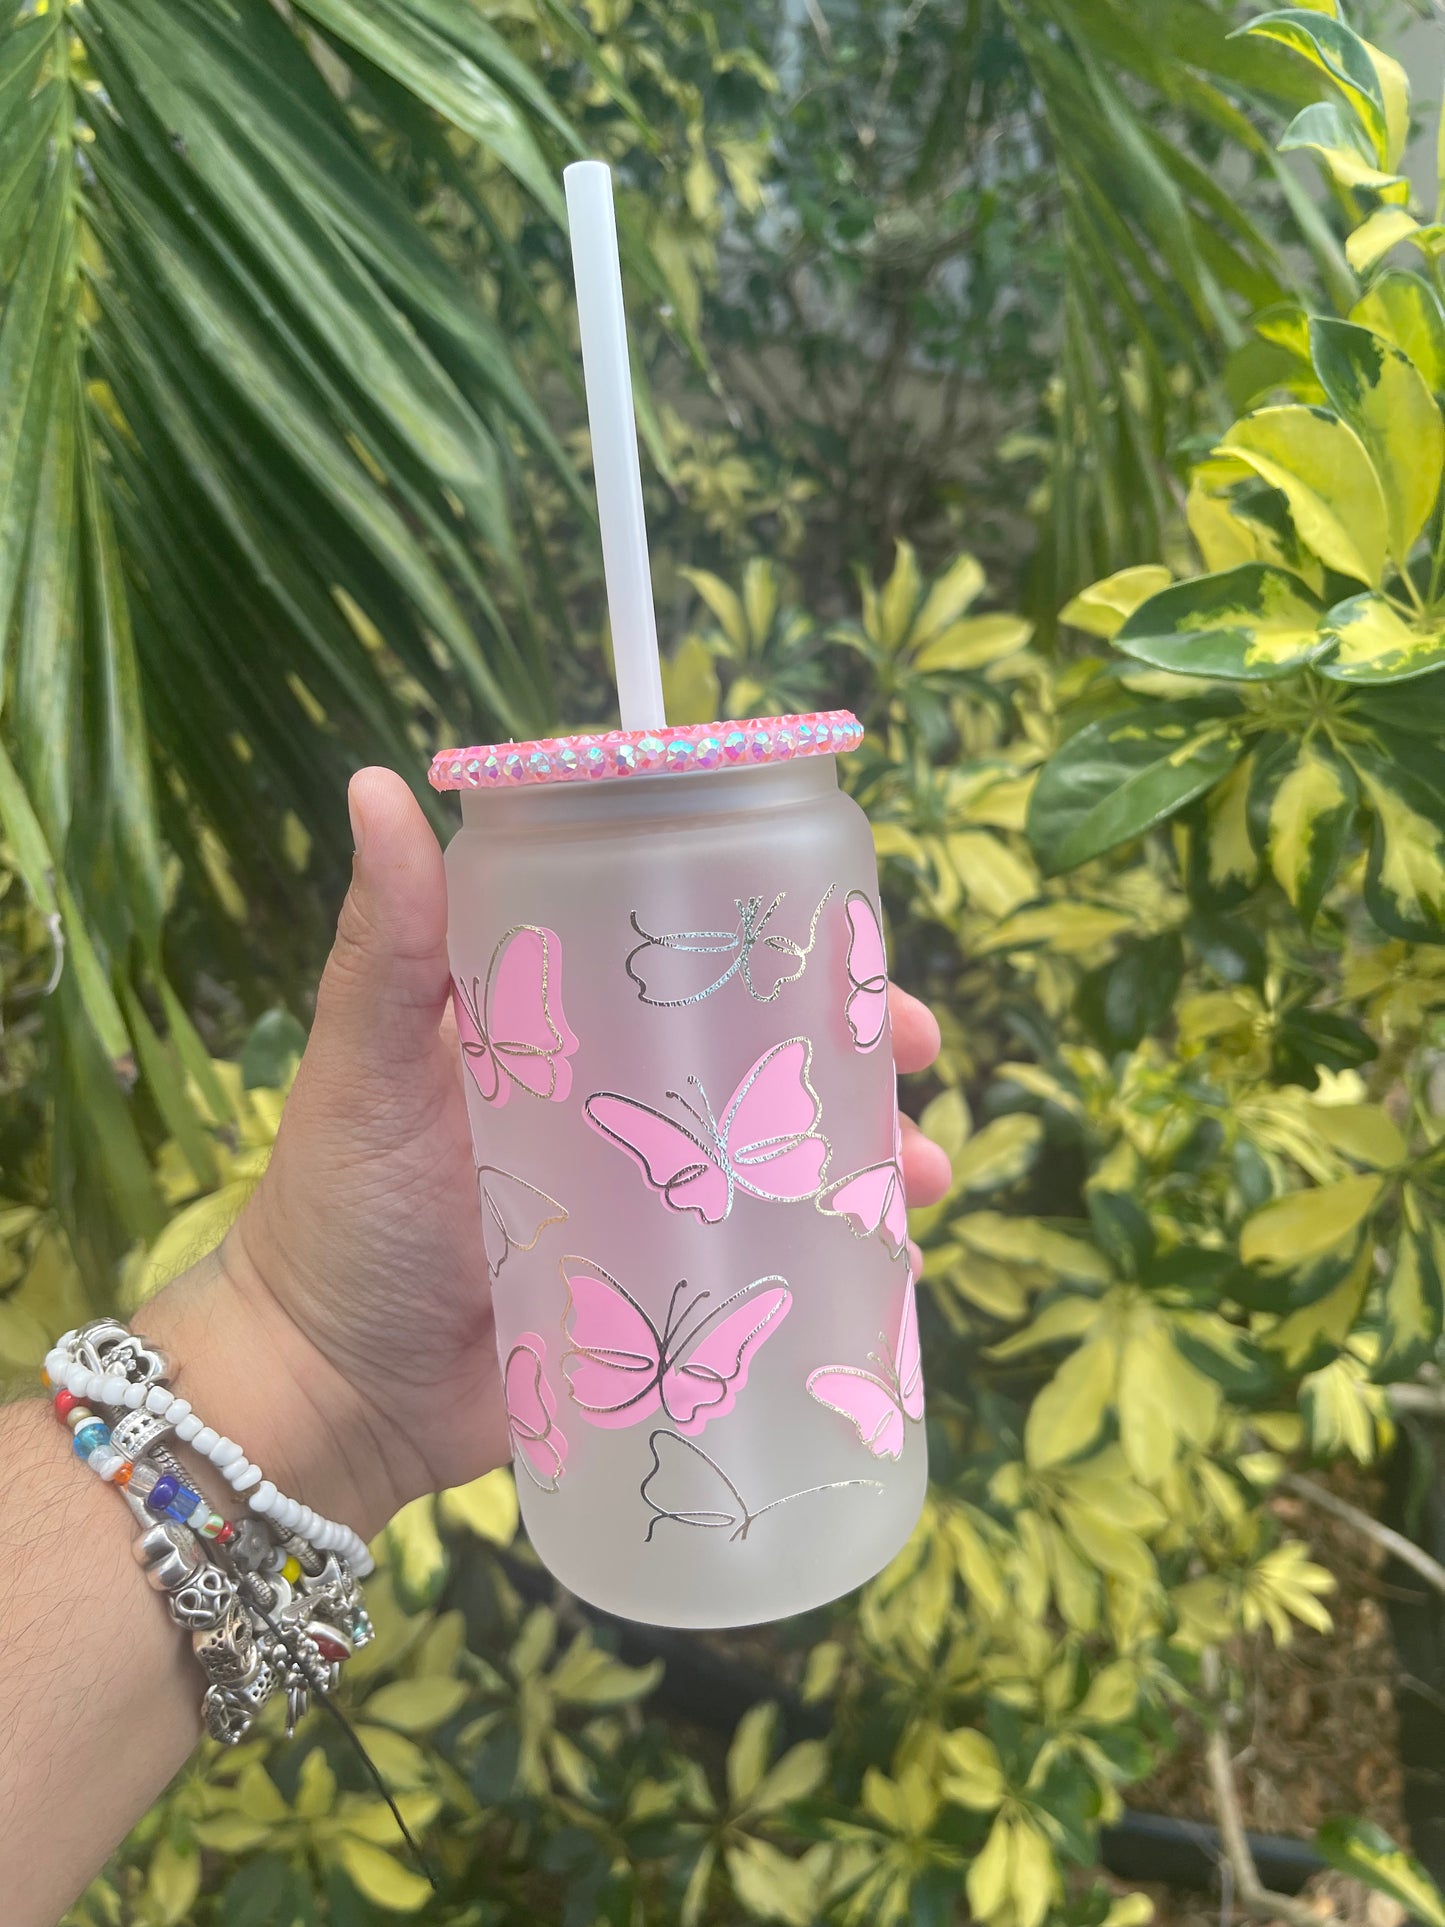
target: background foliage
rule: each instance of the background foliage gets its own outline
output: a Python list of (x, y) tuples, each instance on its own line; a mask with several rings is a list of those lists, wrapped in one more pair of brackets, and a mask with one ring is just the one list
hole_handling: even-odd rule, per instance
[[(348, 1753), (320, 1721), (193, 1764), (76, 1911), (85, 1923), (496, 1922), (953, 1921), (1131, 1927), (1150, 1907), (1099, 1880), (1097, 1835), (1190, 1715), (1223, 1718), (1246, 1643), (1328, 1626), (1328, 1578), (1269, 1502), (1293, 1467), (1390, 1449), (1398, 1392), (1440, 1363), (1445, 789), (1434, 744), (1445, 715), (1441, 230), (1398, 172), (1410, 114), (1403, 74), (1322, 6), (1256, 19), (1223, 0), (971, 0), (949, 7), (691, 5), (230, 0), (0, 7), (0, 503), (3, 1058), (0, 1359), (19, 1370), (101, 1303), (131, 1306), (215, 1241), (265, 1167), (344, 864), (343, 775), (364, 754), (419, 767), (437, 741), (602, 720), (609, 700), (556, 173), (572, 152), (602, 152), (619, 171), (672, 715), (679, 721), (851, 700), (870, 731), (848, 777), (875, 824), (896, 974), (941, 1010), (944, 1057), (908, 1100), (953, 1159), (950, 1197), (920, 1214), (934, 1488), (914, 1542), (860, 1597), (748, 1641), (718, 1640), (729, 1739), (686, 1700), (698, 1654), (646, 1660), (579, 1613), (520, 1546), (508, 1474), (412, 1506), (388, 1529), (370, 1602), (381, 1637), (347, 1669), (360, 1731), (437, 1866), (434, 1896)], [(1430, 1921), (1445, 1909), (1408, 1856), (1342, 1815), (1325, 1846)], [(1320, 162), (1323, 196), (1274, 147)]]

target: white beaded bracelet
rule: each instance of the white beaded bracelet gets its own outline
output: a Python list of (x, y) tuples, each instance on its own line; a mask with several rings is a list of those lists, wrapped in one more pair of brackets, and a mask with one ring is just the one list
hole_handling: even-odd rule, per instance
[(69, 1348), (77, 1334), (69, 1332), (46, 1355), (45, 1368), (51, 1383), (90, 1403), (125, 1409), (145, 1409), (174, 1427), (176, 1439), (191, 1446), (211, 1462), (238, 1495), (244, 1494), (251, 1510), (303, 1538), (322, 1551), (335, 1552), (362, 1578), (375, 1566), (366, 1544), (351, 1527), (330, 1519), (279, 1491), (234, 1441), (205, 1424), (186, 1399), (173, 1395), (165, 1385), (138, 1383), (117, 1375), (96, 1373), (71, 1358)]

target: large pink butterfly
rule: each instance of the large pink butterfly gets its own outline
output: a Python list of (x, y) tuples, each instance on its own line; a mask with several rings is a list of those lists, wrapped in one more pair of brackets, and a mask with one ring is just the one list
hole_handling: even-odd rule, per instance
[(897, 1258), (907, 1244), (907, 1209), (901, 1163), (901, 1132), (895, 1097), (893, 1158), (855, 1171), (820, 1191), (816, 1206), (823, 1214), (844, 1217), (859, 1239), (879, 1235), (891, 1258)]
[(639, 1001), (658, 1008), (681, 1008), (699, 1003), (738, 976), (755, 1002), (769, 1003), (802, 975), (815, 941), (819, 918), (833, 892), (830, 884), (813, 913), (805, 944), (767, 928), (785, 898), (781, 891), (765, 907), (762, 895), (734, 899), (739, 921), (733, 930), (695, 930), (656, 935), (646, 930), (635, 911), (629, 920), (642, 940), (624, 960), (627, 974), (637, 986)]
[(888, 985), (885, 947), (877, 911), (865, 893), (856, 890), (848, 893), (845, 908), (849, 929), (846, 968), (850, 988), (845, 1005), (846, 1018), (858, 1052), (870, 1052), (880, 1043), (888, 1027), (887, 993)]
[(916, 1421), (922, 1419), (924, 1404), (916, 1299), (912, 1279), (907, 1280), (896, 1343), (890, 1350), (885, 1341), (883, 1358), (872, 1355), (882, 1375), (858, 1367), (826, 1366), (813, 1371), (807, 1379), (807, 1389), (820, 1403), (844, 1416), (854, 1425), (861, 1440), (876, 1457), (900, 1458), (905, 1438), (905, 1419)]
[(514, 1086), (544, 1100), (563, 1101), (571, 1089), (570, 1059), (579, 1043), (567, 1023), (562, 1002), (560, 939), (551, 929), (523, 924), (506, 931), (491, 955), (484, 988), (474, 976), (469, 987), (453, 978), (453, 997), (459, 1040), (467, 1066), (484, 1100), (495, 1105), (505, 1104)]
[(561, 1362), (573, 1400), (590, 1422), (608, 1429), (634, 1425), (661, 1411), (683, 1432), (699, 1434), (710, 1420), (731, 1410), (746, 1381), (752, 1355), (776, 1330), (791, 1307), (792, 1294), (781, 1277), (760, 1278), (709, 1310), (709, 1292), (688, 1293), (686, 1280), (675, 1286), (662, 1331), (625, 1288), (602, 1269), (581, 1258), (563, 1258), (562, 1270), (569, 1297), (563, 1325), (573, 1345)]
[(727, 1530), (732, 1543), (746, 1540), (750, 1529), (763, 1515), (797, 1499), (832, 1490), (863, 1487), (881, 1495), (882, 1482), (871, 1479), (851, 1479), (829, 1482), (784, 1495), (751, 1510), (731, 1477), (697, 1445), (675, 1433), (658, 1428), (647, 1439), (653, 1464), (640, 1485), (640, 1495), (652, 1514), (644, 1538), (650, 1544), (657, 1526), (664, 1521), (697, 1528)]
[(504, 1369), (504, 1401), (514, 1449), (514, 1463), (519, 1463), (542, 1490), (555, 1491), (563, 1475), (568, 1444), (556, 1422), (557, 1400), (546, 1375), (546, 1344), (542, 1337), (526, 1331), (509, 1350)]
[(821, 1103), (809, 1080), (812, 1046), (805, 1038), (792, 1038), (769, 1049), (747, 1071), (718, 1120), (697, 1077), (687, 1079), (699, 1098), (696, 1105), (674, 1090), (665, 1094), (688, 1115), (684, 1123), (638, 1100), (605, 1092), (589, 1096), (583, 1108), (592, 1127), (626, 1151), (670, 1209), (694, 1212), (704, 1224), (721, 1222), (731, 1211), (735, 1188), (768, 1201), (797, 1201), (816, 1197), (832, 1151), (819, 1128)]

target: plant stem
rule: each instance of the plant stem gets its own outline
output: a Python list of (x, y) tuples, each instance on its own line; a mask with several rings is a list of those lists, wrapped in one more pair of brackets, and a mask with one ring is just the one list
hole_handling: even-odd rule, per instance
[[(1221, 1720), (1207, 1734), (1205, 1756), (1214, 1802), (1222, 1852), (1233, 1884), (1233, 1902), (1237, 1910), (1256, 1920), (1284, 1921), (1288, 1927), (1326, 1927), (1336, 1916), (1332, 1913), (1323, 1916), (1303, 1902), (1265, 1888), (1260, 1879), (1243, 1824), (1227, 1737)], [(1210, 1648), (1203, 1654), (1202, 1681), (1212, 1696), (1219, 1694), (1220, 1668), (1218, 1652)]]
[(1409, 1566), (1438, 1592), (1445, 1596), (1445, 1568), (1414, 1542), (1308, 1479), (1296, 1474), (1288, 1474), (1280, 1481), (1280, 1485), (1320, 1509), (1338, 1518)]

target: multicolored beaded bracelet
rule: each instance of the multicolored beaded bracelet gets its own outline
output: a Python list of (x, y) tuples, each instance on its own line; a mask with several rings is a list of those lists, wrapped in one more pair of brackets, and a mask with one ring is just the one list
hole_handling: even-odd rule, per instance
[[(330, 1519), (280, 1491), (230, 1438), (205, 1425), (187, 1400), (174, 1396), (154, 1372), (147, 1378), (130, 1378), (118, 1372), (97, 1372), (70, 1354), (76, 1334), (70, 1331), (47, 1354), (42, 1375), (47, 1385), (64, 1389), (89, 1403), (134, 1410), (143, 1409), (173, 1425), (178, 1441), (189, 1444), (212, 1462), (234, 1491), (246, 1494), (249, 1509), (325, 1551), (337, 1553), (361, 1578), (369, 1574), (374, 1564), (366, 1544), (352, 1528)], [(123, 1326), (113, 1327), (123, 1341), (131, 1338)]]
[[(57, 1417), (69, 1425), (73, 1434), (73, 1449), (104, 1481), (126, 1489), (143, 1501), (148, 1511), (167, 1517), (220, 1544), (228, 1544), (235, 1538), (235, 1527), (212, 1508), (199, 1492), (143, 1461), (135, 1461), (115, 1449), (109, 1426), (87, 1405), (66, 1388), (55, 1391), (52, 1402)], [(48, 1373), (41, 1374), (49, 1385)]]

